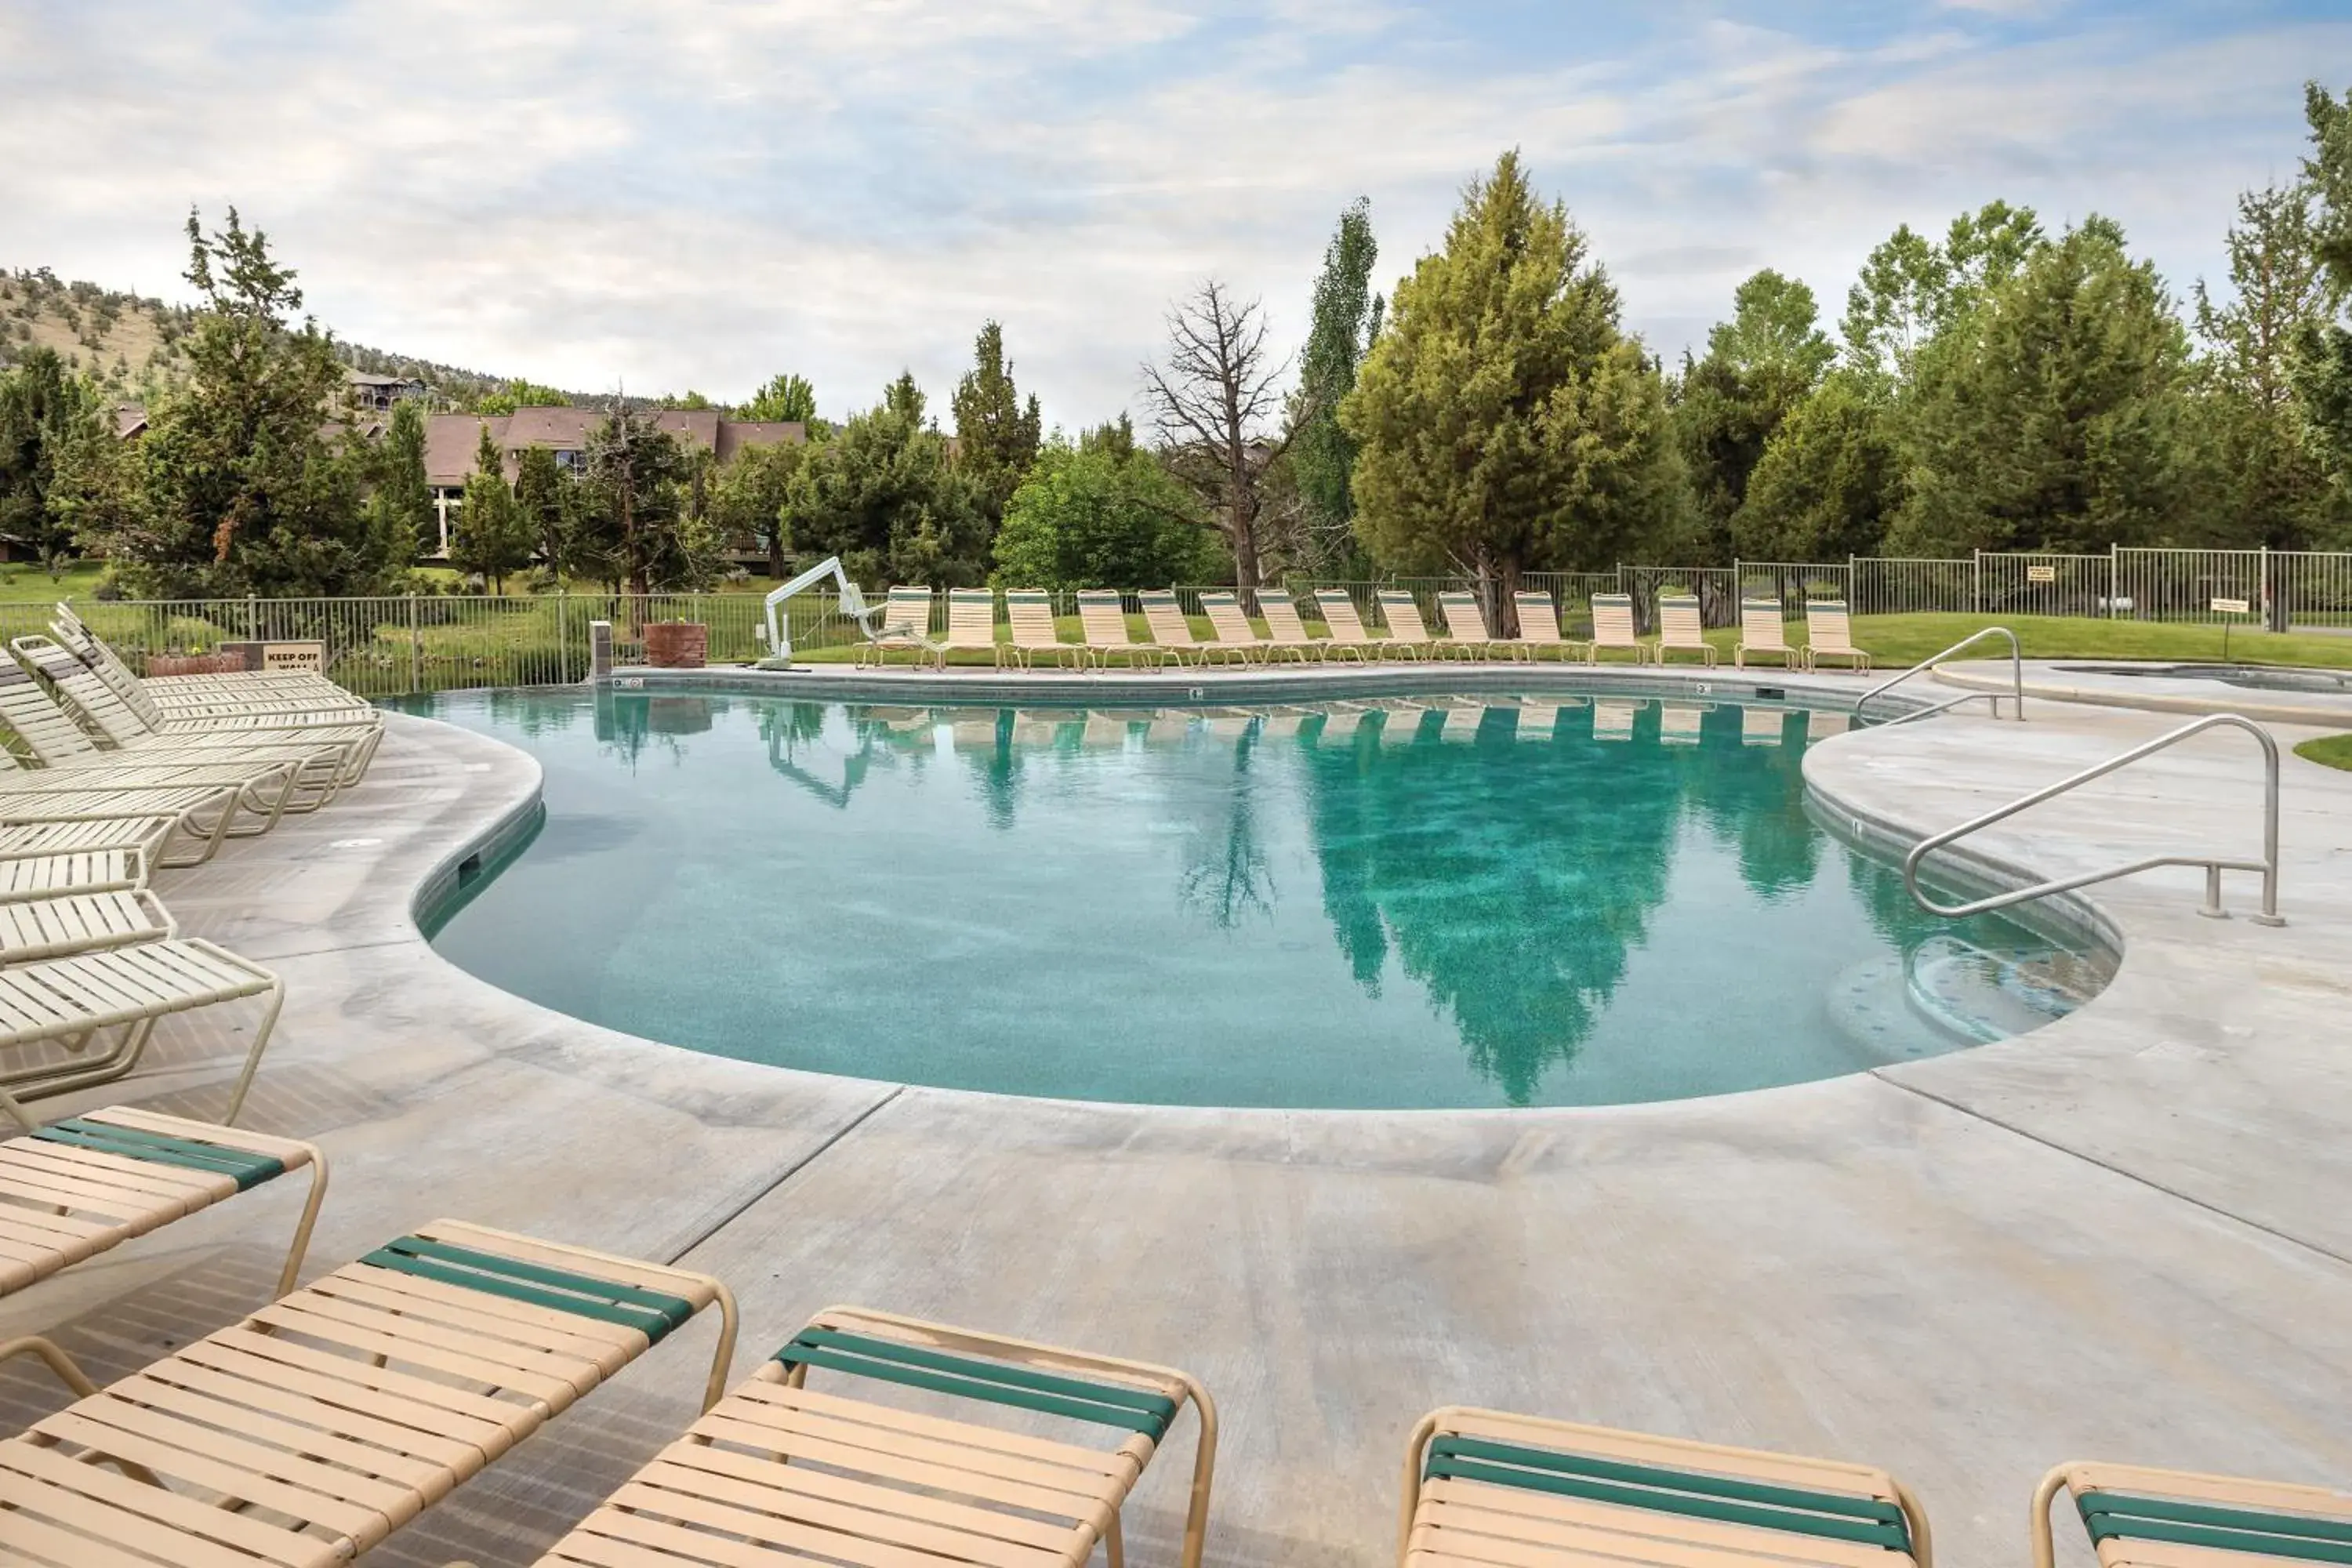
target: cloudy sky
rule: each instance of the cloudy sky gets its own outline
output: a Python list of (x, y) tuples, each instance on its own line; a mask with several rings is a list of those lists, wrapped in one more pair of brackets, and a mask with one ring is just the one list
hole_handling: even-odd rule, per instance
[(1209, 273), (1265, 299), (1278, 336), (1296, 342), (1323, 244), (1348, 200), (1370, 196), (1385, 283), (1436, 243), (1463, 181), (1511, 144), (1570, 206), (1623, 291), (1629, 324), (1670, 356), (1702, 338), (1741, 276), (1768, 264), (1807, 279), (1833, 319), (1862, 257), (1899, 222), (1933, 226), (1993, 196), (2034, 205), (2051, 223), (2106, 211), (2179, 289), (2217, 270), (2234, 192), (2293, 174), (2301, 148), (2300, 82), (2315, 72), (2352, 84), (2352, 15), (2341, 0), (1727, 4), (1356, 0), (0, 0), (0, 261), (178, 298), (185, 208), (236, 203), (301, 272), (310, 308), (345, 337), (408, 353), (581, 389), (685, 390), (735, 399), (780, 369), (809, 374), (836, 417), (909, 366), (941, 405), (982, 319), (1002, 319), (1019, 379), (1066, 425), (1129, 407), (1167, 299)]

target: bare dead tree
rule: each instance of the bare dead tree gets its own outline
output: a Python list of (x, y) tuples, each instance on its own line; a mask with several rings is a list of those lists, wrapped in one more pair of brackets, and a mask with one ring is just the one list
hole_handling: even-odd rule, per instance
[(1199, 496), (1234, 552), (1238, 583), (1251, 588), (1262, 583), (1259, 531), (1265, 473), (1284, 453), (1297, 426), (1279, 421), (1286, 402), (1277, 388), (1291, 362), (1269, 363), (1266, 321), (1259, 300), (1236, 304), (1220, 280), (1209, 279), (1166, 312), (1170, 343), (1165, 363), (1142, 366), (1143, 390), (1151, 408), (1170, 469)]

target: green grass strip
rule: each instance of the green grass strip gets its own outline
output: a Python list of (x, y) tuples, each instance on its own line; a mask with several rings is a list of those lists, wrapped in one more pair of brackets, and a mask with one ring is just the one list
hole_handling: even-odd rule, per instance
[(965, 1371), (934, 1370), (898, 1359), (863, 1354), (847, 1349), (808, 1343), (804, 1334), (780, 1351), (775, 1359), (786, 1366), (809, 1365), (1000, 1405), (1036, 1411), (1140, 1433), (1156, 1440), (1164, 1433), (1173, 1412), (1172, 1402), (1160, 1401), (1169, 1407), (1167, 1414), (1111, 1403), (1092, 1395), (1075, 1396), (1015, 1385), (994, 1375), (1004, 1369), (950, 1356), (937, 1359)]
[(1906, 1553), (1912, 1548), (1905, 1525), (1754, 1505), (1690, 1493), (1614, 1484), (1565, 1473), (1506, 1467), (1451, 1455), (1432, 1457), (1426, 1473), (1430, 1479), (1460, 1479), (1643, 1510), (1874, 1546)]
[(692, 1318), (695, 1308), (685, 1300), (621, 1283), (411, 1236), (403, 1237), (364, 1257), (362, 1261), (398, 1272), (532, 1303), (638, 1330), (654, 1344)]
[(273, 1156), (75, 1118), (43, 1128), (33, 1135), (38, 1140), (109, 1153), (122, 1157), (233, 1177), (240, 1192), (285, 1173), (284, 1163)]
[(2259, 1554), (2352, 1564), (2352, 1521), (2327, 1520), (2090, 1489), (2076, 1500), (2094, 1544), (2113, 1538), (2151, 1540)]

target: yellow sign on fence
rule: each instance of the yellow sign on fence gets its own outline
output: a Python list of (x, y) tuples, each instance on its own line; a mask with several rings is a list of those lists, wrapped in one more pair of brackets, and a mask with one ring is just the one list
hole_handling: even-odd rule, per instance
[(299, 670), (323, 674), (326, 663), (326, 645), (322, 640), (301, 641), (267, 642), (261, 645), (261, 667), (264, 671)]
[(2251, 614), (2251, 603), (2246, 599), (2215, 597), (2210, 600), (2210, 607), (2212, 613), (2241, 615)]

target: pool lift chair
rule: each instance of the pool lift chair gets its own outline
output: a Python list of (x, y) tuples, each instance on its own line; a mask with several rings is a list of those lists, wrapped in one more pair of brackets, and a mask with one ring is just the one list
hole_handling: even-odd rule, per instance
[(895, 646), (918, 645), (924, 648), (935, 648), (923, 635), (929, 628), (907, 624), (885, 624), (887, 606), (869, 605), (857, 584), (848, 576), (838, 556), (830, 556), (768, 593), (764, 604), (764, 626), (760, 636), (770, 655), (757, 662), (756, 668), (786, 669), (793, 668), (791, 641), (782, 606), (789, 598), (831, 579), (835, 586), (839, 613), (855, 623), (868, 643), (880, 644), (887, 637)]

